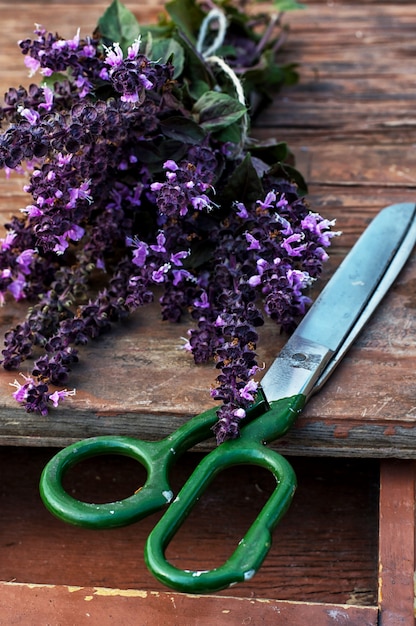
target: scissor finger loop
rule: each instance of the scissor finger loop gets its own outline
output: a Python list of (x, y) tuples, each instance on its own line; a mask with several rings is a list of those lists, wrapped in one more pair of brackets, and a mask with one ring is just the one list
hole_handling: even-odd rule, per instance
[[(40, 494), (45, 505), (51, 513), (69, 523), (95, 529), (121, 527), (139, 520), (167, 505), (173, 498), (167, 475), (170, 459), (162, 442), (147, 442), (128, 437), (107, 437), (103, 436), (84, 440), (69, 446), (56, 454), (44, 468), (40, 482)], [(135, 493), (125, 499), (99, 504), (81, 501), (72, 497), (63, 487), (63, 478), (70, 468), (84, 460), (100, 455), (119, 455), (133, 458), (147, 470), (147, 478), (143, 486), (137, 489)]]
[[(296, 487), (296, 476), (289, 462), (279, 454), (259, 444), (245, 442), (240, 440), (226, 443), (212, 452), (201, 461), (191, 476), (150, 534), (145, 549), (145, 558), (147, 565), (158, 580), (166, 585), (178, 590), (195, 593), (208, 593), (215, 592), (248, 579), (256, 573), (268, 552), (272, 541), (272, 531), (291, 503)], [(263, 508), (229, 559), (222, 565), (212, 570), (189, 571), (177, 568), (166, 559), (165, 550), (209, 484), (221, 471), (234, 465), (248, 465), (246, 464), (262, 466), (273, 474), (276, 480), (276, 486)]]

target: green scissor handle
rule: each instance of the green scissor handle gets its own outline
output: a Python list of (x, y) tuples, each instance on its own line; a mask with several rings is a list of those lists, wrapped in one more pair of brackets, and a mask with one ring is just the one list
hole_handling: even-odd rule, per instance
[[(296, 476), (291, 466), (286, 459), (279, 454), (265, 447), (265, 443), (284, 435), (305, 403), (305, 396), (300, 395), (286, 399), (272, 402), (269, 411), (242, 429), (240, 439), (225, 442), (202, 459), (175, 499), (149, 535), (145, 548), (145, 560), (149, 569), (160, 582), (179, 591), (193, 593), (212, 593), (249, 579), (256, 573), (270, 549), (272, 540), (272, 531), (288, 509), (296, 488)], [(198, 500), (218, 473), (231, 466), (243, 464), (259, 465), (270, 471), (276, 479), (276, 486), (263, 508), (231, 556), (222, 566), (206, 571), (192, 571), (179, 569), (167, 561), (164, 551)]]
[[(179, 590), (195, 593), (214, 592), (240, 581), (246, 580), (257, 571), (271, 546), (271, 532), (289, 506), (296, 486), (296, 479), (290, 464), (280, 455), (265, 448), (265, 444), (284, 435), (293, 423), (306, 401), (305, 396), (299, 395), (272, 402), (269, 406), (259, 392), (259, 399), (251, 408), (239, 438), (222, 444), (207, 455), (194, 471), (174, 501), (169, 481), (169, 470), (181, 454), (197, 443), (212, 436), (212, 427), (217, 421), (216, 409), (209, 410), (193, 418), (163, 440), (155, 442), (143, 441), (128, 437), (105, 436), (87, 439), (69, 446), (54, 456), (44, 468), (40, 481), (40, 494), (47, 509), (60, 519), (73, 524), (96, 529), (120, 527), (139, 520), (171, 503), (164, 515), (149, 536), (145, 551), (146, 563), (154, 575), (165, 584)], [(208, 485), (219, 472), (228, 467), (240, 464), (252, 464), (264, 467), (274, 475), (277, 485), (257, 518), (233, 554), (223, 566), (207, 572), (178, 570), (165, 559), (165, 550), (172, 538)], [(75, 499), (64, 490), (62, 483), (65, 473), (74, 465), (85, 459), (104, 454), (117, 454), (131, 457), (144, 466), (148, 473), (146, 483), (135, 494), (123, 500), (101, 504), (82, 502)]]
[[(212, 427), (216, 420), (216, 411), (212, 409), (193, 418), (163, 440), (153, 442), (122, 436), (103, 436), (86, 439), (68, 446), (57, 453), (44, 468), (40, 480), (40, 495), (47, 509), (53, 514), (64, 521), (76, 525), (96, 529), (121, 527), (137, 521), (165, 507), (174, 498), (169, 481), (169, 473), (171, 466), (175, 463), (182, 453), (194, 445), (212, 436)], [(101, 455), (117, 455), (130, 457), (139, 462), (147, 471), (147, 478), (145, 483), (136, 493), (122, 500), (97, 504), (79, 501), (68, 494), (62, 486), (63, 478), (70, 468), (84, 460)]]
[[(191, 593), (213, 593), (236, 583), (248, 580), (256, 573), (269, 551), (272, 541), (271, 533), (290, 505), (296, 486), (296, 476), (290, 464), (279, 454), (261, 445), (239, 441), (230, 446), (226, 442), (222, 448), (215, 450), (202, 460), (190, 478), (149, 535), (145, 548), (145, 560), (149, 569), (160, 582), (176, 590)], [(193, 571), (179, 569), (166, 560), (165, 551), (169, 543), (185, 519), (208, 485), (217, 474), (228, 467), (240, 464), (250, 464), (262, 466), (274, 475), (277, 485), (267, 502), (229, 559), (221, 566), (211, 570)]]
[[(196, 444), (213, 436), (212, 427), (217, 422), (216, 407), (194, 417), (164, 439), (153, 442), (122, 436), (103, 436), (86, 439), (68, 446), (56, 454), (45, 467), (40, 478), (40, 495), (47, 509), (53, 514), (64, 521), (76, 525), (96, 529), (112, 528), (124, 526), (139, 520), (165, 507), (173, 498), (169, 480), (170, 468), (184, 452)], [(98, 504), (79, 501), (68, 494), (62, 484), (65, 475), (71, 467), (86, 459), (102, 455), (118, 455), (130, 457), (139, 462), (147, 471), (146, 483), (133, 495), (123, 500)], [(251, 407), (248, 419), (252, 419), (260, 412), (264, 412), (266, 404), (263, 395), (259, 393), (259, 398)]]

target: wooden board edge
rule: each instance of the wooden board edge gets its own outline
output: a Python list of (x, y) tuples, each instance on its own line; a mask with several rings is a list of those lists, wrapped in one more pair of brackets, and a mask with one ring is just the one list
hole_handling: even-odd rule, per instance
[(32, 623), (47, 623), (51, 626), (74, 623), (78, 626), (107, 623), (111, 617), (126, 626), (137, 625), (139, 615), (141, 623), (160, 625), (160, 624), (196, 626), (209, 626), (214, 623), (241, 624), (251, 616), (250, 623), (272, 623), (276, 626), (302, 626), (306, 623), (334, 626), (341, 623), (347, 626), (377, 626), (378, 607), (282, 601), (272, 599), (240, 598), (225, 596), (198, 596), (169, 592), (89, 587), (78, 587), (6, 582), (0, 582), (0, 604), (4, 623), (22, 624)]
[(390, 459), (381, 461), (380, 474), (379, 533), (379, 590), (380, 626), (415, 626), (414, 588), (415, 562), (415, 501), (416, 491), (415, 487), (416, 465), (414, 461), (407, 461)]

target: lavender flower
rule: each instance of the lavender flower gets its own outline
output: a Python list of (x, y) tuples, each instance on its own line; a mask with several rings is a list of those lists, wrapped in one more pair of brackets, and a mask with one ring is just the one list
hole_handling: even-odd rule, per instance
[(201, 176), (201, 163), (196, 164), (191, 161), (184, 161), (178, 164), (174, 160), (169, 160), (164, 163), (164, 168), (166, 171), (167, 182), (156, 182), (151, 185), (151, 190), (156, 192), (155, 201), (161, 213), (169, 218), (185, 216), (190, 211), (209, 211), (212, 207), (212, 202), (206, 192), (211, 189), (211, 184)]
[[(333, 235), (333, 222), (310, 210), (295, 185), (283, 175), (276, 176), (273, 162), (261, 162), (257, 172), (239, 124), (242, 103), (235, 104), (222, 78), (207, 65), (202, 73), (200, 56), (188, 40), (185, 58), (198, 60), (196, 76), (194, 66), (174, 67), (171, 58), (151, 57), (151, 36), (143, 49), (140, 38), (132, 42), (110, 42), (97, 34), (83, 39), (79, 31), (69, 40), (36, 27), (34, 40), (24, 39), (19, 45), (31, 76), (40, 73), (43, 84), (9, 89), (0, 112), (0, 168), (28, 173), (24, 189), (30, 198), (18, 217), (12, 217), (0, 242), (0, 304), (6, 305), (9, 298), (29, 301), (27, 318), (6, 333), (1, 363), (5, 369), (18, 369), (23, 361), (31, 361), (31, 374), (14, 383), (13, 397), (28, 411), (44, 415), (76, 392), (67, 388), (72, 369), (82, 355), (82, 346), (104, 333), (140, 306), (152, 301), (157, 287), (162, 318), (176, 323), (185, 316), (191, 326), (185, 346), (197, 364), (213, 360), (218, 373), (211, 396), (220, 403), (215, 431), (218, 443), (238, 435), (240, 425), (257, 394), (259, 365), (256, 354), (259, 328), (267, 315), (289, 332), (309, 306), (308, 288), (319, 276)], [(228, 60), (238, 74), (240, 60), (257, 64), (264, 58), (247, 21), (246, 38), (230, 28), (226, 44), (236, 49)], [(210, 95), (208, 109), (201, 109), (200, 89), (204, 80)], [(215, 102), (217, 92), (228, 100), (229, 112), (221, 112)], [(176, 39), (168, 43), (177, 52), (180, 45)]]

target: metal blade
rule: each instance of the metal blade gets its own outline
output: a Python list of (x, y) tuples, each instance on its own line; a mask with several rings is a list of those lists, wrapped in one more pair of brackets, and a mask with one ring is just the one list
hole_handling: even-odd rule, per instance
[(262, 387), (266, 397), (270, 401), (300, 393), (309, 396), (322, 386), (357, 336), (396, 278), (409, 256), (416, 242), (416, 205), (412, 203), (403, 203), (386, 207), (376, 216), (352, 249), (321, 293), (262, 380)]

